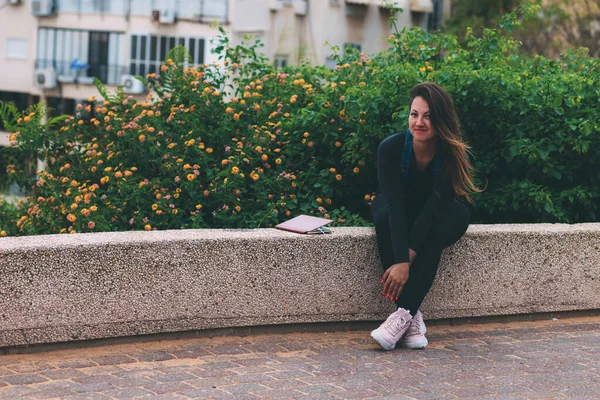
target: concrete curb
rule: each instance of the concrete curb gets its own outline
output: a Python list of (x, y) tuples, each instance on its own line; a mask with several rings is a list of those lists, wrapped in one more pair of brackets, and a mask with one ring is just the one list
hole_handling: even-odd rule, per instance
[[(291, 323), (373, 320), (384, 319), (394, 307), (380, 297), (379, 278), (382, 272), (376, 250), (373, 228), (336, 228), (333, 235), (305, 236), (269, 229), (245, 230), (194, 230), (55, 235), (0, 239), (0, 346), (41, 343), (201, 329)], [(473, 225), (462, 240), (445, 251), (437, 280), (422, 309), (426, 319), (432, 319), (591, 309), (600, 309), (600, 223), (571, 225)]]

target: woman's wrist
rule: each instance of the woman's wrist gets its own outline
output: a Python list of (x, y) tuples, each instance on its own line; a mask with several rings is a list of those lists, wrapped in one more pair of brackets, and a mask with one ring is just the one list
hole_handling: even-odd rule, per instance
[(417, 253), (413, 249), (409, 249), (409, 264), (413, 264), (412, 263), (416, 257)]

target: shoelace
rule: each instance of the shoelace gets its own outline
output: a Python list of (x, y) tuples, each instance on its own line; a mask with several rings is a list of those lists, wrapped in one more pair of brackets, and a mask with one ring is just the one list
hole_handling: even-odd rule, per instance
[(398, 313), (393, 313), (389, 318), (388, 322), (383, 327), (387, 332), (389, 334), (393, 337), (397, 336), (400, 328), (405, 325), (407, 321), (404, 316), (402, 316)]
[[(420, 334), (421, 332), (421, 323), (420, 319), (418, 319), (414, 318), (413, 321), (415, 322), (416, 328), (415, 327), (416, 334)], [(412, 323), (411, 326), (413, 325)]]

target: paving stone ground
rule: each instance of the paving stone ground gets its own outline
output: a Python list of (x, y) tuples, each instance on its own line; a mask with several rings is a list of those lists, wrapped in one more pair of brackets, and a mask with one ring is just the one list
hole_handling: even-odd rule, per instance
[(205, 398), (222, 399), (350, 399), (373, 398), (404, 399), (600, 399), (600, 316), (529, 322), (486, 323), (430, 326), (428, 333), (430, 344), (426, 350), (406, 350), (382, 351), (370, 339), (368, 330), (333, 332), (255, 334), (247, 336), (203, 337), (98, 345), (22, 354), (0, 355), (0, 399), (127, 399), (146, 398), (169, 399)]

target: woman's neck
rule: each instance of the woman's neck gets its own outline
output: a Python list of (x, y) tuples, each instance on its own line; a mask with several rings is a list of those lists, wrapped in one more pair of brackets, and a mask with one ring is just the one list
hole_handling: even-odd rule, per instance
[(422, 160), (431, 160), (435, 156), (437, 148), (437, 140), (429, 140), (431, 141), (423, 142), (413, 141), (413, 151), (417, 160), (421, 159)]
[(422, 142), (413, 141), (413, 150), (418, 170), (421, 171), (425, 170), (431, 161), (435, 156), (437, 148), (437, 140), (430, 140), (432, 141)]

